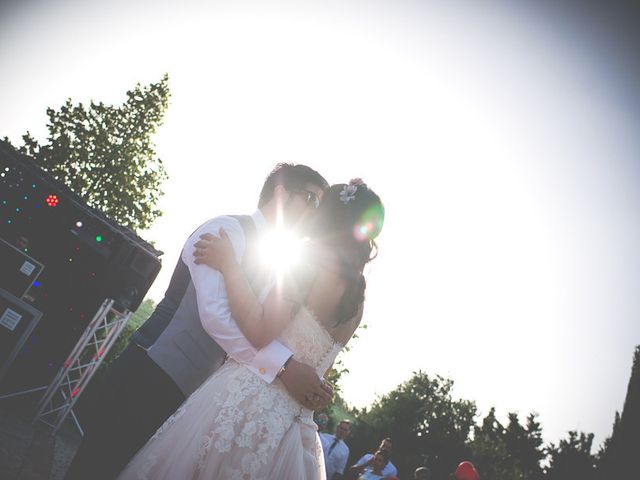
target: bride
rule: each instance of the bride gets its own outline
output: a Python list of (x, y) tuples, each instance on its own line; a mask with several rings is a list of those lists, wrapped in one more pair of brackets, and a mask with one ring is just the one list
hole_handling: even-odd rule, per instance
[[(303, 275), (276, 287), (262, 304), (258, 301), (232, 251), (232, 247), (222, 229), (219, 238), (212, 237), (201, 244), (207, 249), (206, 263), (223, 273), (233, 315), (243, 333), (256, 348), (261, 348), (277, 337), (288, 346), (296, 360), (314, 367), (319, 376), (323, 376), (356, 330), (362, 317), (365, 286), (363, 268), (372, 258), (373, 242), (383, 226), (384, 209), (378, 196), (358, 179), (346, 184), (334, 185), (327, 190), (311, 222)], [(183, 403), (137, 454), (120, 475), (118, 479), (232, 479), (245, 480), (268, 479), (325, 479), (322, 449), (312, 417), (313, 412), (303, 407), (290, 396), (279, 379), (269, 385), (234, 360), (230, 359)]]

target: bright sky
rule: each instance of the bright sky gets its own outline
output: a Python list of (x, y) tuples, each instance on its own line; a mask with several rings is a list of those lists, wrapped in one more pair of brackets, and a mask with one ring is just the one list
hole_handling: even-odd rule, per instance
[(13, 1), (0, 6), (0, 134), (17, 143), (26, 129), (43, 139), (47, 107), (59, 108), (67, 98), (121, 103), (134, 84), (156, 82), (168, 71), (172, 96), (165, 123), (154, 139), (170, 176), (160, 207), (165, 213), (143, 237), (164, 250), (164, 268), (148, 295), (160, 300), (184, 240), (203, 220), (222, 213), (252, 213), (265, 175), (279, 160), (306, 163), (320, 170), (332, 184), (359, 175), (381, 195), (388, 211), (378, 257), (370, 268), (364, 330), (344, 359), (351, 372), (342, 385), (348, 402), (361, 408), (420, 370), (453, 378), (456, 395), (476, 401), (483, 415), (494, 405), (499, 413), (539, 411), (545, 439), (555, 441), (571, 428), (595, 433), (597, 445), (610, 433), (615, 411), (623, 407), (634, 346), (640, 342), (640, 214), (638, 63), (629, 48), (631, 32), (620, 21), (628, 16), (571, 7), (571, 2), (377, 1), (182, 2), (130, 1)]

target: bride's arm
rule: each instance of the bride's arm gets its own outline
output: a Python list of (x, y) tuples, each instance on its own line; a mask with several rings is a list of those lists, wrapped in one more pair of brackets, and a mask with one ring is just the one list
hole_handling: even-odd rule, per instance
[(195, 244), (196, 250), (195, 264), (205, 264), (221, 272), (224, 278), (230, 309), (235, 320), (243, 334), (255, 348), (260, 349), (269, 344), (272, 340), (276, 339), (289, 322), (296, 303), (282, 296), (274, 287), (264, 303), (260, 302), (250, 285), (240, 264), (236, 261), (232, 245), (223, 229), (220, 229), (220, 238), (211, 235), (202, 239)]

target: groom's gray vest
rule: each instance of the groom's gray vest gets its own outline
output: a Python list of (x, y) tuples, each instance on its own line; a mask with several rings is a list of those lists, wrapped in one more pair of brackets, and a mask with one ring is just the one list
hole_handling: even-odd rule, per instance
[[(149, 357), (170, 376), (183, 393), (187, 397), (225, 362), (226, 353), (205, 331), (199, 318), (195, 288), (187, 265), (179, 258), (168, 288), (163, 299), (149, 318), (133, 335), (132, 341), (147, 351)], [(265, 279), (253, 269), (247, 266), (247, 259), (255, 246), (256, 230), (252, 218), (248, 216), (234, 216), (240, 223), (244, 232), (247, 246), (242, 263), (254, 289), (261, 288), (259, 284)]]

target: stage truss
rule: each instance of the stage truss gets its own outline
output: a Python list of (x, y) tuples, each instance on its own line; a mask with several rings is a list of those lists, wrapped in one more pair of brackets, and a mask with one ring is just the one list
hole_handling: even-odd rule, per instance
[(120, 311), (114, 308), (114, 299), (105, 299), (54, 379), (49, 385), (37, 408), (37, 412), (34, 418), (34, 423), (40, 421), (53, 428), (52, 434), (55, 434), (70, 414), (81, 435), (85, 434), (72, 408), (99, 367), (124, 328), (132, 313), (128, 310)]

